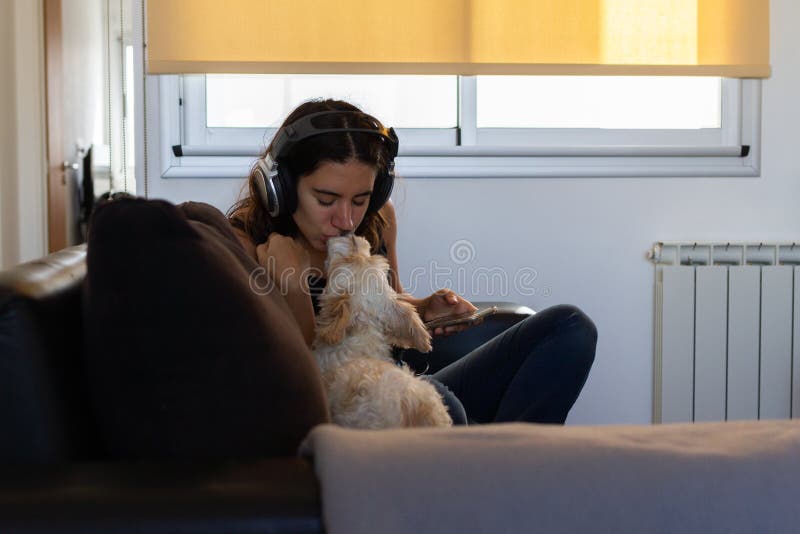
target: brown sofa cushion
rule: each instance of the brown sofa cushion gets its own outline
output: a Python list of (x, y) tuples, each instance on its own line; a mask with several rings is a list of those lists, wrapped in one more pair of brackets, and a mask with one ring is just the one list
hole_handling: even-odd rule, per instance
[(250, 274), (257, 265), (244, 252), (220, 211), (208, 205), (192, 204), (177, 207), (163, 201), (127, 199), (110, 202), (97, 209), (90, 225), (86, 295), (87, 363), (95, 408), (110, 455), (117, 458), (211, 458), (292, 455), (309, 428), (328, 419), (319, 372), (283, 299), (278, 293), (258, 294), (250, 288)]

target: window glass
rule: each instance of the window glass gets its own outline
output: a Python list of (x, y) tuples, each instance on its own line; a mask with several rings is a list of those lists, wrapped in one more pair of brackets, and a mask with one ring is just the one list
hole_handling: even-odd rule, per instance
[(478, 76), (477, 81), (477, 128), (589, 128), (612, 129), (686, 129), (721, 128), (721, 79), (713, 77), (634, 77), (612, 76), (603, 77), (567, 76)]
[(398, 128), (453, 128), (457, 126), (457, 76), (303, 75), (206, 75), (206, 127), (243, 128), (277, 127), (290, 111), (304, 101), (314, 98), (335, 98), (345, 100), (376, 116), (385, 124)]

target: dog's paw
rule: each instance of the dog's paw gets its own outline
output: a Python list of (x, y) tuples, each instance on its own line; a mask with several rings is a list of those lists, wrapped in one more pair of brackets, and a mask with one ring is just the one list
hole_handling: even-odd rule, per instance
[(425, 328), (423, 323), (420, 320), (420, 325), (416, 325), (412, 324), (410, 327), (409, 338), (412, 340), (411, 347), (422, 353), (426, 353), (432, 351), (432, 340), (431, 333)]

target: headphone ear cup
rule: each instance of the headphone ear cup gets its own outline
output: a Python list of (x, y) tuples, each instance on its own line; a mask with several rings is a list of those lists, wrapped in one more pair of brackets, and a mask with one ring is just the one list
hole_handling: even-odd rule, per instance
[(268, 171), (262, 160), (259, 160), (258, 165), (254, 172), (254, 184), (262, 205), (271, 216), (278, 206), (278, 201), (275, 197), (273, 190), (269, 182)]
[(259, 195), (262, 204), (270, 216), (275, 217), (287, 213), (292, 213), (296, 206), (296, 193), (293, 198), (285, 198), (293, 193), (293, 188), (287, 185), (286, 171), (281, 172), (281, 166), (278, 165), (276, 174), (271, 173), (264, 159), (260, 159), (255, 170), (254, 177), (254, 183)]
[(389, 199), (393, 190), (394, 178), (394, 174), (393, 169), (390, 167), (384, 169), (376, 179), (368, 208), (368, 212), (377, 212)]
[(273, 216), (282, 215), (289, 215), (293, 214), (297, 207), (297, 195), (293, 177), (285, 165), (278, 164), (277, 172), (273, 180), (273, 183), (277, 199), (276, 198), (278, 208)]

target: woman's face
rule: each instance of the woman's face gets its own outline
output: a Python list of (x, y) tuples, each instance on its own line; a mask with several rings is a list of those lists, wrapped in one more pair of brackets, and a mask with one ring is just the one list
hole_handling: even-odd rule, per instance
[(301, 234), (312, 249), (327, 252), (327, 240), (346, 232), (352, 232), (357, 228), (365, 216), (376, 177), (376, 171), (374, 167), (356, 160), (351, 160), (345, 163), (324, 162), (313, 172), (300, 178), (297, 187), (298, 204), (293, 218)]

